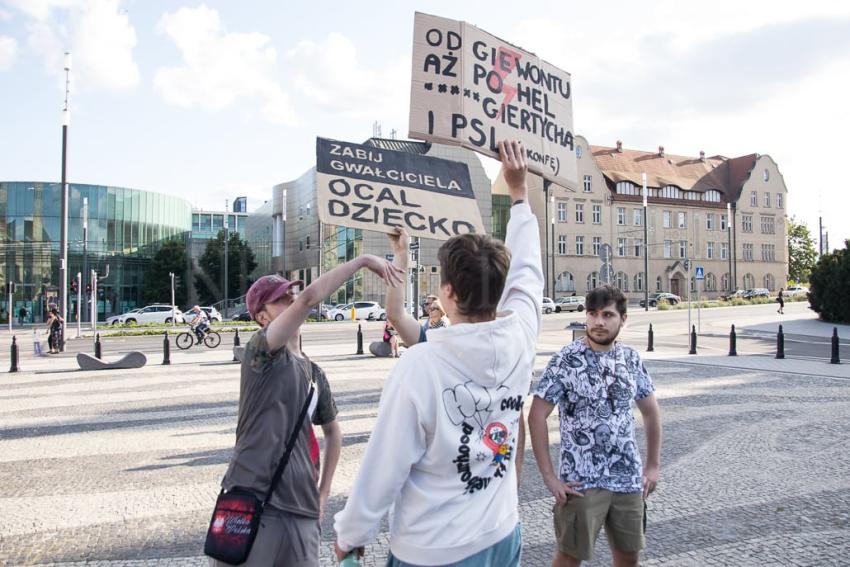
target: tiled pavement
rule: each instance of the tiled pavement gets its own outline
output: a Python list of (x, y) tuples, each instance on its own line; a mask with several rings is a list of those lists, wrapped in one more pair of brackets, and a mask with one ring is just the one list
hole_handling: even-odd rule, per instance
[[(1, 374), (0, 383), (0, 565), (207, 565), (199, 550), (209, 515), (233, 442), (238, 391), (238, 366), (225, 363), (221, 352), (219, 359), (115, 373)], [(649, 501), (648, 545), (643, 565), (846, 565), (850, 544), (850, 380), (653, 360), (647, 362), (656, 382), (665, 425), (662, 480), (659, 490)], [(332, 516), (343, 505), (372, 426), (384, 377), (393, 361), (331, 355), (315, 357), (326, 369), (335, 390), (345, 442), (328, 516), (324, 522), (323, 566), (336, 564), (331, 560)], [(524, 566), (548, 566), (552, 551), (551, 498), (540, 480), (529, 445), (520, 497), (524, 539)], [(370, 549), (364, 565), (382, 565), (386, 552), (386, 533)], [(603, 538), (590, 565), (611, 564)], [(557, 439), (557, 416), (552, 415), (552, 440)]]

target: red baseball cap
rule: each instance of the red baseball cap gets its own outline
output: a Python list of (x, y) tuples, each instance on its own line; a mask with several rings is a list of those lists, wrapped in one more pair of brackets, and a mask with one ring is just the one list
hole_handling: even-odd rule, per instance
[(294, 286), (303, 286), (303, 281), (299, 280), (294, 281), (290, 281), (279, 275), (274, 274), (261, 277), (251, 286), (246, 295), (246, 302), (248, 310), (252, 318), (256, 319), (256, 314), (267, 304), (276, 301), (285, 295), (290, 288)]

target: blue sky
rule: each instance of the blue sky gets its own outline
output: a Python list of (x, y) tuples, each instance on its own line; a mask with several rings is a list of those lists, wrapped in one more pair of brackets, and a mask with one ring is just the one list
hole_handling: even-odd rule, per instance
[(789, 210), (816, 231), (818, 213), (823, 213), (833, 247), (850, 236), (850, 223), (844, 219), (850, 200), (840, 166), (850, 122), (846, 99), (850, 78), (850, 4), (839, 2), (714, 2), (710, 4), (660, 1), (650, 3), (565, 1), (512, 3), (504, 2), (340, 2), (96, 0), (0, 0), (0, 180), (59, 180), (61, 161), (61, 114), (64, 92), (63, 51), (73, 52), (69, 168), (69, 181), (134, 187), (183, 196), (199, 207), (221, 209), (226, 199), (247, 194), (251, 210), (270, 197), (272, 185), (298, 177), (314, 163), (316, 135), (359, 142), (371, 135), (376, 120), (387, 137), (394, 128), (402, 138), (407, 134), (412, 28), (414, 10), (465, 20), (535, 53), (573, 74), (575, 130), (593, 144), (612, 145), (620, 138), (628, 148), (651, 150), (662, 144), (672, 154), (735, 156), (755, 152), (773, 156), (790, 189)]

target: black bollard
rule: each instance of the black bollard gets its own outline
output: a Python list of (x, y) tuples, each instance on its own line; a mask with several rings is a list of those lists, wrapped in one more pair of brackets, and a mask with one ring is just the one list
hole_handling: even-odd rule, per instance
[(19, 372), (19, 365), (18, 346), (16, 340), (16, 336), (13, 336), (11, 347), (11, 366), (9, 372)]
[(731, 326), (730, 339), (729, 356), (737, 356), (736, 341), (736, 335), (735, 326), (734, 324)]
[(690, 346), (689, 355), (697, 355), (697, 338), (696, 329), (695, 325), (692, 325), (692, 330), (690, 334)]
[(782, 325), (779, 325), (779, 329), (777, 335), (777, 348), (775, 358), (778, 359), (784, 359), (785, 355), (784, 334)]
[(102, 357), (102, 353), (100, 337), (99, 332), (96, 336), (96, 339), (94, 347), (94, 356), (99, 359), (103, 358)]
[[(236, 351), (235, 347), (239, 347), (241, 343), (239, 335), (239, 331), (240, 330), (236, 329), (233, 342), (234, 347), (234, 351), (233, 362), (239, 362), (239, 360), (237, 356), (236, 355)], [(299, 345), (299, 350), (300, 348), (300, 343)], [(299, 338), (300, 340), (300, 335)]]
[(654, 334), (652, 325), (650, 322), (648, 333), (648, 343), (647, 352), (653, 352), (654, 350)]
[(356, 355), (360, 355), (364, 354), (363, 347), (363, 338), (362, 329), (360, 324), (358, 324), (357, 339), (357, 350)]
[(840, 364), (839, 347), (839, 339), (837, 331), (837, 327), (834, 327), (831, 343), (831, 357), (830, 364)]
[(163, 360), (162, 365), (171, 365), (170, 356), (170, 342), (168, 336), (168, 331), (166, 330), (164, 334), (163, 345)]

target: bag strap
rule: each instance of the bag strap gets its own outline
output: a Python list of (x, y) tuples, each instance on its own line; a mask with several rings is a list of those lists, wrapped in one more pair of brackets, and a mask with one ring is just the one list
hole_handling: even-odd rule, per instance
[(309, 407), (315, 390), (315, 386), (314, 381), (311, 376), (311, 383), (307, 398), (301, 410), (300, 414), (290, 435), (287, 444), (286, 449), (276, 469), (268, 492), (263, 502), (264, 507), (268, 503), (287, 465)]

